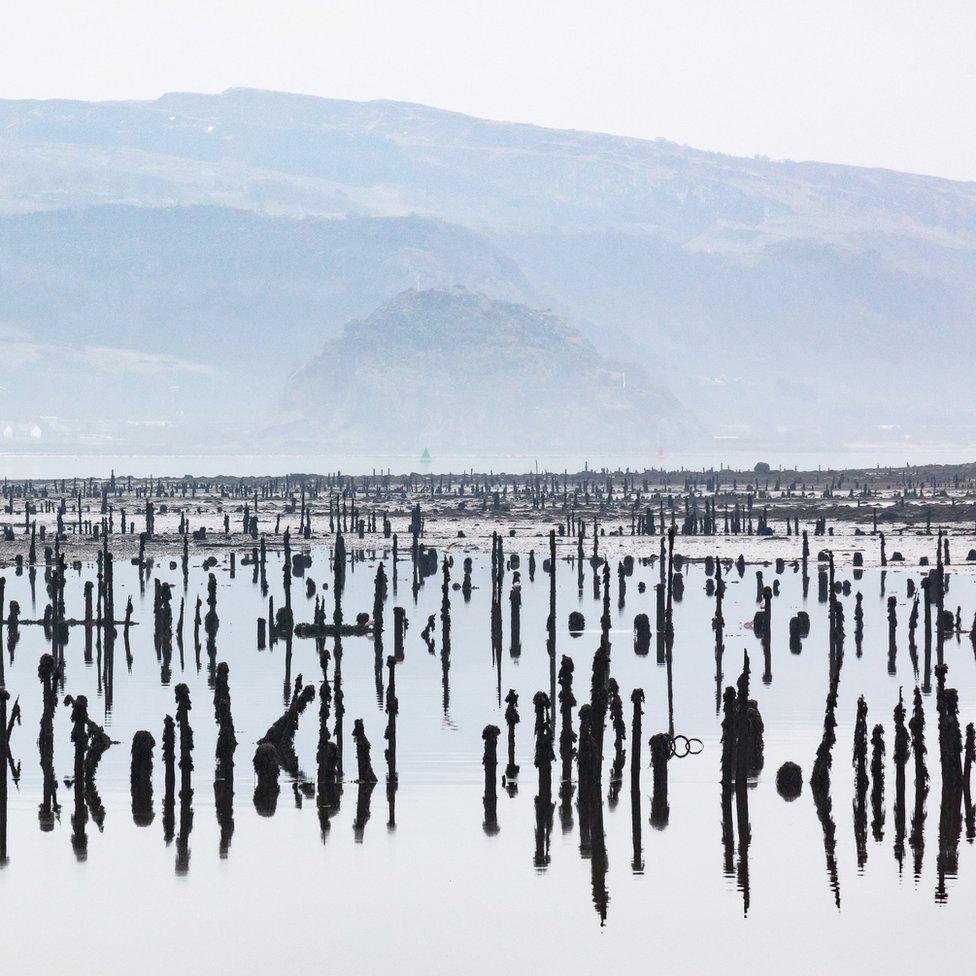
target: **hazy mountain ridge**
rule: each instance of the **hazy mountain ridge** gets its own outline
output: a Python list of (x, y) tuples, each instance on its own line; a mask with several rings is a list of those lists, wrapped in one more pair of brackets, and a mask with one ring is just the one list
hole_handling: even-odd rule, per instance
[(534, 302), (534, 292), (516, 265), (487, 240), (463, 228), (424, 218), (292, 219), (218, 207), (156, 209), (110, 205), (74, 211), (42, 212), (0, 217), (0, 334), (4, 335), (5, 369), (0, 396), (0, 429), (9, 425), (14, 444), (33, 445), (35, 427), (44, 445), (175, 450), (189, 443), (232, 449), (245, 443), (274, 414), (285, 379), (350, 318), (366, 314), (408, 286), (449, 287), (463, 282), (492, 296)]
[[(5, 143), (39, 147), (69, 146), (102, 154), (134, 152), (175, 160), (243, 167), (265, 176), (275, 173), (347, 188), (353, 200), (359, 190), (378, 207), (424, 210), (449, 221), (528, 226), (561, 218), (564, 223), (664, 233), (687, 246), (703, 247), (710, 242), (740, 251), (742, 230), (759, 231), (762, 241), (796, 236), (848, 242), (863, 234), (906, 235), (958, 246), (976, 243), (976, 184), (874, 169), (741, 158), (696, 150), (671, 143), (484, 120), (427, 107), (386, 101), (360, 103), (234, 88), (220, 95), (173, 93), (151, 102), (0, 102), (0, 132)], [(272, 185), (267, 204), (276, 206)], [(384, 200), (375, 188), (387, 186)]]
[(421, 218), (291, 219), (217, 207), (150, 209), (117, 205), (87, 209), (0, 217), (0, 248), (4, 270), (0, 280), (0, 308), (7, 324), (28, 330), (35, 336), (63, 341), (110, 342), (156, 352), (193, 349), (194, 356), (221, 367), (251, 369), (255, 352), (272, 340), (278, 343), (277, 356), (295, 363), (349, 318), (366, 314), (393, 295), (419, 281), (422, 287), (447, 287), (462, 283), (492, 296), (533, 302), (534, 292), (517, 265), (485, 239), (463, 228)]
[[(9, 286), (0, 275), (0, 318), (34, 334), (89, 345), (103, 327), (116, 344), (186, 357), (186, 348), (166, 347), (197, 325), (214, 357), (260, 357), (268, 335), (289, 336), (271, 359), (278, 376), (297, 364), (288, 347), (312, 352), (321, 338), (412, 286), (443, 288), (461, 283), (495, 297), (550, 308), (577, 324), (601, 352), (639, 363), (715, 430), (754, 443), (776, 438), (813, 448), (845, 439), (976, 441), (976, 412), (970, 406), (967, 348), (976, 300), (976, 184), (871, 169), (729, 157), (668, 143), (497, 122), (396, 102), (355, 103), (260, 91), (232, 90), (219, 95), (170, 94), (151, 102), (0, 102), (0, 213), (25, 215), (0, 220), (0, 261), (20, 267)], [(269, 221), (268, 240), (280, 232), (280, 216), (330, 218), (317, 262), (276, 257), (257, 229), (246, 247), (222, 214), (182, 282), (157, 248), (145, 251), (146, 266), (124, 277), (124, 303), (99, 276), (115, 259), (110, 233), (85, 257), (69, 254), (63, 274), (49, 261), (46, 280), (24, 274), (24, 239), (43, 257), (85, 232), (62, 215), (46, 226), (37, 211), (110, 203), (176, 209), (168, 216), (118, 216), (121, 225), (144, 218), (148, 234), (166, 235), (167, 221), (185, 222), (189, 240), (207, 238), (194, 215), (199, 204), (249, 211), (240, 221)], [(344, 244), (367, 219), (427, 221), (427, 231), (384, 244)], [(176, 293), (157, 286), (151, 265), (163, 265), (158, 286), (177, 278)], [(938, 389), (945, 407), (916, 395)]]

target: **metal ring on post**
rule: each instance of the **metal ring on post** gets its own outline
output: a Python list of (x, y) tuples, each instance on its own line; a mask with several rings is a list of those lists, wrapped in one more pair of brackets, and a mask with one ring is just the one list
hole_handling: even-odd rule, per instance
[(670, 758), (682, 759), (691, 756), (696, 756), (702, 753), (704, 747), (701, 739), (694, 737), (688, 737), (681, 734), (671, 736), (669, 744), (670, 746)]
[[(671, 756), (675, 758), (684, 758), (689, 755), (690, 749), (690, 744), (688, 738), (682, 735), (674, 735), (671, 740)], [(683, 751), (679, 752), (679, 740), (683, 741)]]

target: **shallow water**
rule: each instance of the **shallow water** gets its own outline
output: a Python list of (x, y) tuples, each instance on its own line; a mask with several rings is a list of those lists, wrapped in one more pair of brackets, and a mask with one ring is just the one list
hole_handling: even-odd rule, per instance
[[(505, 728), (489, 634), (490, 579), (487, 556), (474, 552), (472, 600), (452, 591), (452, 651), (445, 689), (438, 621), (436, 654), (429, 654), (419, 632), (441, 604), (440, 578), (430, 577), (413, 600), (405, 563), (387, 602), (386, 652), (392, 650), (392, 606), (408, 608), (405, 660), (397, 666), (399, 786), (395, 796), (395, 827), (389, 826), (383, 755), (385, 715), (377, 701), (372, 640), (344, 638), (345, 784), (340, 809), (323, 835), (314, 800), (293, 789), (285, 774), (274, 817), (259, 817), (252, 801), (254, 743), (283, 710), (286, 692), (299, 672), (317, 687), (321, 678), (314, 640), (295, 640), (289, 663), (284, 642), (258, 652), (255, 622), (268, 606), (246, 565), (230, 579), (226, 555), (219, 565), (217, 659), (228, 662), (237, 739), (233, 838), (222, 858), (213, 787), (215, 732), (206, 650), (196, 664), (192, 636), (192, 605), (207, 593), (201, 555), (191, 559), (184, 664), (174, 648), (171, 681), (163, 685), (152, 635), (152, 579), (141, 592), (135, 566), (117, 562), (115, 608), (135, 604), (129, 667), (121, 635), (115, 645), (111, 709), (97, 661), (85, 663), (83, 630), (74, 627), (66, 651), (65, 693), (89, 695), (90, 714), (117, 740), (98, 768), (97, 787), (106, 811), (103, 831), (88, 820), (87, 857), (80, 861), (71, 844), (72, 790), (62, 784), (72, 770), (68, 709), (59, 704), (54, 722), (60, 820), (49, 833), (38, 829), (42, 782), (36, 743), (41, 700), (36, 661), (48, 647), (41, 627), (23, 626), (17, 647), (5, 650), (6, 686), (21, 702), (24, 723), (12, 734), (12, 753), (22, 764), (20, 783), (9, 787), (8, 862), (0, 874), (7, 911), (6, 961), (23, 974), (64, 968), (87, 972), (271, 972), (323, 968), (342, 973), (483, 973), (553, 967), (572, 973), (614, 967), (688, 973), (762, 969), (815, 973), (957, 963), (976, 889), (973, 843), (960, 841), (958, 876), (945, 879), (947, 898), (936, 900), (939, 811), (938, 746), (934, 693), (926, 698), (930, 783), (923, 859), (916, 879), (910, 847), (901, 870), (894, 856), (893, 708), (903, 684), (909, 709), (915, 680), (907, 649), (907, 570), (885, 573), (886, 594), (899, 597), (897, 674), (888, 674), (886, 610), (880, 570), (866, 570), (844, 602), (848, 634), (841, 678), (832, 790), (840, 909), (828, 878), (822, 829), (807, 785), (798, 801), (786, 803), (775, 792), (775, 770), (790, 758), (808, 775), (821, 733), (828, 676), (826, 605), (818, 603), (815, 574), (805, 605), (799, 575), (787, 568), (773, 606), (772, 681), (764, 685), (761, 644), (743, 624), (755, 614), (755, 566), (728, 577), (723, 685), (735, 683), (746, 647), (752, 658), (752, 689), (766, 724), (766, 766), (749, 792), (748, 870), (737, 848), (729, 873), (722, 841), (712, 612), (701, 564), (688, 566), (684, 599), (675, 605), (674, 731), (703, 739), (703, 754), (671, 762), (668, 828), (651, 828), (647, 737), (668, 727), (666, 673), (654, 655), (636, 657), (631, 632), (635, 613), (653, 614), (657, 566), (636, 566), (621, 610), (612, 573), (612, 673), (619, 683), (629, 730), (631, 688), (645, 689), (640, 857), (635, 869), (628, 769), (617, 805), (604, 807), (608, 871), (581, 856), (575, 802), (569, 826), (561, 823), (558, 795), (547, 865), (536, 864), (532, 695), (551, 686), (545, 641), (549, 581), (540, 564), (533, 583), (522, 558), (522, 652), (510, 656), (507, 571), (500, 687), (520, 693), (519, 791), (512, 797), (499, 785), (497, 835), (483, 829), (481, 729), (490, 722)], [(174, 711), (173, 686), (181, 680), (190, 685), (195, 764), (188, 866), (177, 872), (178, 844), (163, 841), (161, 749), (155, 750), (155, 822), (135, 827), (129, 799), (129, 749), (134, 731), (148, 727), (160, 743), (163, 715)], [(884, 723), (887, 751), (884, 840), (868, 839), (867, 863), (858, 869), (852, 815), (851, 741), (857, 695), (867, 697), (870, 725)], [(581, 595), (571, 563), (559, 561), (556, 652), (574, 657), (576, 699), (586, 699), (601, 613), (588, 565)], [(371, 797), (369, 821), (357, 832), (353, 720), (363, 717), (379, 782)], [(976, 667), (966, 636), (946, 642), (949, 684), (959, 689), (961, 723), (974, 718)], [(371, 608), (376, 561), (369, 551), (347, 571), (345, 619)], [(7, 569), (7, 599), (19, 600), (25, 617), (41, 616), (46, 600), (42, 568), (32, 602), (29, 578)], [(314, 783), (318, 700), (303, 715), (296, 740), (298, 758)], [(972, 575), (954, 572), (945, 606), (962, 605), (967, 622), (976, 604)], [(804, 604), (811, 614), (811, 633), (798, 656), (787, 648), (788, 617)], [(94, 577), (94, 563), (68, 573), (67, 615), (81, 616), (83, 580)], [(864, 593), (864, 655), (854, 650), (853, 591)], [(276, 607), (282, 603), (281, 555), (269, 554), (267, 577)], [(152, 572), (174, 585), (174, 618), (183, 589), (182, 572), (160, 561)], [(329, 548), (314, 547), (308, 577), (328, 578)], [(312, 619), (301, 578), (292, 589), (297, 621)], [(574, 608), (586, 614), (588, 633), (573, 639), (565, 622)], [(456, 548), (453, 580), (460, 582), (463, 550)], [(909, 763), (907, 801), (910, 818), (914, 795)], [(499, 778), (504, 768), (504, 731), (499, 743)]]

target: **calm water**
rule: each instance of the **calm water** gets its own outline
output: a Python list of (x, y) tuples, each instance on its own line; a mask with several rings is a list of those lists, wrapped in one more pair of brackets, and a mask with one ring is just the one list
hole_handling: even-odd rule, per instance
[[(22, 701), (23, 723), (13, 734), (12, 751), (23, 767), (19, 787), (9, 786), (8, 863), (0, 873), (6, 912), (5, 962), (21, 974), (72, 970), (97, 973), (334, 971), (340, 973), (485, 973), (555, 967), (569, 973), (646, 968), (669, 973), (781, 971), (804, 973), (905, 970), (910, 959), (933, 967), (957, 962), (976, 894), (976, 852), (964, 836), (945, 904), (936, 904), (939, 800), (935, 694), (925, 700), (931, 783), (921, 876), (914, 878), (910, 849), (901, 872), (894, 856), (892, 711), (902, 684), (909, 703), (915, 680), (907, 650), (907, 572), (887, 572), (886, 589), (900, 600), (897, 674), (888, 674), (886, 619), (880, 572), (868, 570), (854, 586), (865, 594), (864, 656), (853, 653), (853, 596), (845, 599), (848, 639), (841, 680), (832, 792), (841, 910), (828, 881), (822, 831), (809, 790), (789, 805), (775, 793), (775, 771), (785, 759), (796, 760), (807, 778), (821, 732), (827, 683), (826, 609), (810, 586), (811, 633), (798, 656), (787, 649), (788, 618), (803, 602), (799, 577), (788, 567), (773, 605), (772, 683), (763, 685), (761, 645), (743, 625), (756, 612), (754, 566), (728, 579), (724, 684), (735, 682), (745, 647), (753, 659), (753, 689), (766, 725), (766, 767), (750, 792), (749, 911), (736, 875), (725, 872), (719, 799), (719, 750), (711, 599), (705, 596), (703, 567), (690, 566), (684, 598), (675, 608), (675, 731), (702, 738), (703, 754), (670, 763), (670, 822), (663, 832), (649, 826), (650, 769), (642, 778), (643, 868), (635, 872), (628, 774), (616, 807), (605, 806), (609, 902), (604, 926), (594, 904), (592, 862), (580, 856), (576, 806), (565, 830), (556, 807), (548, 866), (535, 866), (532, 694), (550, 687), (545, 635), (549, 580), (540, 567), (532, 584), (523, 558), (522, 654), (509, 656), (507, 574), (501, 688), (520, 692), (519, 791), (512, 798), (499, 786), (497, 835), (483, 830), (481, 729), (490, 721), (505, 729), (489, 639), (490, 584), (486, 557), (475, 553), (474, 590), (469, 604), (455, 590), (447, 710), (440, 653), (429, 654), (419, 632), (440, 603), (439, 579), (430, 578), (413, 601), (405, 564), (387, 606), (387, 649), (392, 649), (392, 605), (405, 605), (411, 623), (397, 676), (399, 781), (393, 827), (388, 826), (383, 757), (385, 714), (377, 703), (371, 640), (344, 639), (345, 785), (341, 808), (323, 836), (314, 799), (300, 797), (284, 776), (275, 816), (259, 818), (252, 803), (254, 743), (283, 710), (284, 690), (299, 672), (318, 687), (320, 674), (314, 641), (295, 640), (289, 673), (284, 644), (257, 651), (254, 620), (268, 609), (249, 567), (219, 565), (217, 660), (228, 661), (237, 738), (233, 839), (223, 859), (213, 793), (215, 729), (206, 653), (195, 663), (189, 608), (184, 667), (174, 649), (172, 681), (164, 686), (152, 640), (152, 581), (141, 593), (135, 568), (118, 561), (115, 606), (136, 605), (129, 667), (121, 638), (116, 643), (111, 711), (96, 661), (85, 664), (83, 632), (75, 628), (66, 650), (65, 693), (89, 695), (91, 716), (119, 741), (103, 758), (96, 781), (106, 814), (102, 832), (89, 819), (87, 859), (79, 861), (71, 845), (71, 749), (67, 707), (56, 709), (55, 752), (61, 818), (50, 833), (39, 830), (41, 775), (36, 744), (41, 699), (36, 660), (47, 648), (41, 627), (23, 627), (15, 650), (5, 650), (7, 688)], [(173, 684), (190, 684), (194, 736), (193, 815), (188, 872), (176, 872), (176, 844), (163, 841), (161, 748), (155, 749), (155, 819), (149, 827), (134, 826), (129, 799), (129, 749), (134, 731), (148, 727), (160, 743), (163, 715), (174, 711)], [(618, 612), (615, 572), (612, 667), (630, 722), (630, 689), (645, 688), (644, 740), (667, 727), (665, 667), (633, 652), (632, 617), (642, 610), (652, 616), (657, 566), (638, 566), (628, 581), (626, 607)], [(858, 870), (852, 816), (851, 740), (856, 698), (865, 694), (871, 723), (885, 725), (888, 756), (884, 841), (869, 838), (867, 864)], [(580, 608), (595, 631), (600, 617), (589, 566), (580, 597), (573, 566), (559, 562), (557, 654), (574, 656), (576, 698), (586, 698), (597, 633), (570, 638), (566, 615)], [(357, 838), (353, 720), (363, 717), (380, 782), (372, 796), (370, 820)], [(976, 666), (968, 636), (946, 644), (950, 684), (959, 689), (961, 722), (975, 718)], [(374, 557), (347, 572), (345, 619), (372, 607)], [(40, 571), (33, 602), (28, 578), (6, 569), (7, 599), (18, 599), (26, 617), (40, 616), (47, 601)], [(299, 759), (314, 781), (318, 700), (304, 714), (295, 743)], [(970, 620), (976, 601), (972, 576), (956, 572), (946, 602)], [(81, 586), (95, 566), (69, 572), (68, 615), (81, 615)], [(186, 604), (207, 593), (200, 555), (192, 561)], [(269, 556), (267, 577), (277, 606), (281, 604), (280, 556)], [(329, 550), (315, 547), (309, 577), (327, 578)], [(183, 575), (159, 561), (153, 573), (173, 583), (177, 611)], [(302, 579), (295, 579), (296, 620), (312, 618)], [(462, 549), (456, 549), (454, 579), (460, 582)], [(914, 795), (909, 765), (908, 814)]]

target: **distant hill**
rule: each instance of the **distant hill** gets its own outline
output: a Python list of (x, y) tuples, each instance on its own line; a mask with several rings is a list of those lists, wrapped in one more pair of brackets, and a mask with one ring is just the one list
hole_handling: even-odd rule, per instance
[[(358, 103), (236, 88), (219, 95), (176, 93), (148, 102), (0, 101), (0, 324), (74, 345), (103, 341), (133, 351), (188, 358), (220, 371), (201, 391), (241, 387), (240, 363), (262, 361), (273, 385), (346, 320), (363, 316), (404, 289), (466, 286), (500, 299), (548, 308), (576, 324), (600, 354), (644, 365), (718, 436), (743, 446), (788, 444), (794, 449), (865, 445), (976, 443), (969, 349), (976, 305), (976, 184), (880, 170), (731, 157), (668, 143), (489, 121), (395, 101)], [(62, 417), (69, 412), (55, 396), (45, 406)], [(254, 389), (241, 391), (244, 405), (254, 406)], [(0, 397), (0, 423), (10, 403)]]
[(364, 314), (407, 287), (449, 287), (459, 283), (501, 298), (530, 302), (535, 295), (516, 264), (481, 236), (461, 227), (419, 217), (329, 219), (272, 217), (244, 210), (208, 206), (158, 209), (113, 205), (86, 209), (0, 217), (0, 311), (7, 325), (27, 330), (38, 339), (124, 345), (151, 352), (189, 354), (214, 366), (252, 367), (255, 355), (275, 342), (275, 359), (296, 365), (306, 360), (310, 343), (318, 343), (351, 317)]
[(651, 382), (643, 369), (607, 361), (576, 329), (554, 315), (459, 288), (403, 292), (364, 320), (351, 321), (291, 382), (294, 421), (275, 435), (303, 441), (409, 453), (427, 447), (435, 451), (471, 451), (631, 450), (647, 452), (685, 442), (700, 429), (674, 397)]
[[(221, 207), (155, 208), (109, 205), (73, 211), (40, 212), (0, 217), (0, 335), (5, 341), (4, 371), (0, 384), (0, 429), (10, 423), (16, 444), (35, 446), (27, 433), (39, 424), (45, 445), (172, 450), (188, 443), (237, 448), (271, 417), (286, 378), (351, 317), (367, 314), (405, 288), (464, 285), (510, 300), (534, 301), (534, 292), (517, 266), (490, 242), (465, 228), (421, 217), (336, 219), (276, 217)], [(133, 427), (134, 418), (150, 423)]]
[(736, 158), (669, 143), (484, 120), (418, 105), (386, 101), (353, 102), (267, 91), (232, 89), (218, 95), (171, 93), (149, 102), (0, 101), (0, 208), (9, 212), (119, 202), (159, 206), (207, 202), (275, 212), (386, 215), (419, 212), (467, 225), (652, 234), (698, 251), (748, 253), (788, 240), (815, 239), (840, 246), (887, 241), (886, 252), (915, 240), (950, 248), (971, 247), (976, 239), (976, 185), (929, 177), (835, 165)]

